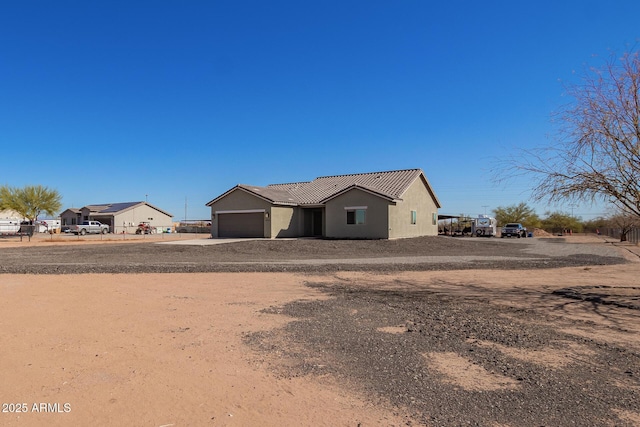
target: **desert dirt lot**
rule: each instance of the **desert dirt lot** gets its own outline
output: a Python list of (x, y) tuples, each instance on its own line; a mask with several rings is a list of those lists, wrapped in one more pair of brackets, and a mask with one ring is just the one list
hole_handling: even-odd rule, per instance
[(18, 244), (0, 240), (0, 314), (2, 425), (110, 425), (197, 426), (295, 425), (562, 426), (579, 425), (630, 426), (640, 424), (640, 265), (637, 246), (622, 246), (596, 236), (561, 239), (476, 239), (434, 238), (397, 241), (248, 241), (209, 246), (156, 244), (153, 240), (126, 243), (85, 241)]

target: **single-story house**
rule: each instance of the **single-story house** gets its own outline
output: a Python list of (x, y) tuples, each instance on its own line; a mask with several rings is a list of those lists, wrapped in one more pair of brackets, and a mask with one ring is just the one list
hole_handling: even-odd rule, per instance
[(422, 169), (391, 171), (320, 177), (308, 182), (268, 185), (263, 187), (239, 184), (207, 203), (211, 210), (212, 237), (257, 237), (266, 238), (289, 237), (307, 237), (383, 239), (438, 235), (438, 210), (441, 206)]
[(110, 226), (110, 231), (115, 233), (130, 232), (134, 232), (142, 221), (153, 227), (165, 229), (172, 227), (172, 221), (173, 215), (143, 201), (138, 202), (110, 203), (92, 205), (88, 205), (81, 208), (68, 208), (60, 215), (62, 232), (71, 225), (75, 225), (88, 220), (98, 221), (102, 223)]

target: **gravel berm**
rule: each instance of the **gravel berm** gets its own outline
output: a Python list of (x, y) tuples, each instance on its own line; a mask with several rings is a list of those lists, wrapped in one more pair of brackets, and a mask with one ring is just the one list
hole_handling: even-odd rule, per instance
[(561, 238), (502, 239), (458, 238), (434, 236), (399, 240), (333, 240), (311, 239), (287, 240), (253, 240), (213, 245), (173, 245), (150, 243), (61, 245), (0, 248), (0, 273), (52, 274), (103, 273), (192, 272), (328, 272), (341, 270), (389, 272), (403, 270), (498, 269), (526, 269), (625, 263), (618, 250), (606, 244), (572, 244)]

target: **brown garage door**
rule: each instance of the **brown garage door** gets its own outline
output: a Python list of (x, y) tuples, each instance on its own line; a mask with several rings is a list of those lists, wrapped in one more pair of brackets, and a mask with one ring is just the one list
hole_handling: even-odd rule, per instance
[(256, 237), (260, 238), (264, 237), (264, 213), (258, 212), (260, 213), (236, 213), (218, 214), (218, 237), (232, 237), (236, 238), (249, 237)]

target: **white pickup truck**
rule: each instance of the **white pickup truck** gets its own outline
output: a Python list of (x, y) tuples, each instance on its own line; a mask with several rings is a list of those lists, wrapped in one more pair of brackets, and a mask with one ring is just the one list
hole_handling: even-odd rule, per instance
[(105, 234), (109, 232), (109, 226), (98, 221), (84, 221), (78, 225), (73, 225), (69, 226), (68, 232), (71, 233), (83, 235), (88, 234)]

